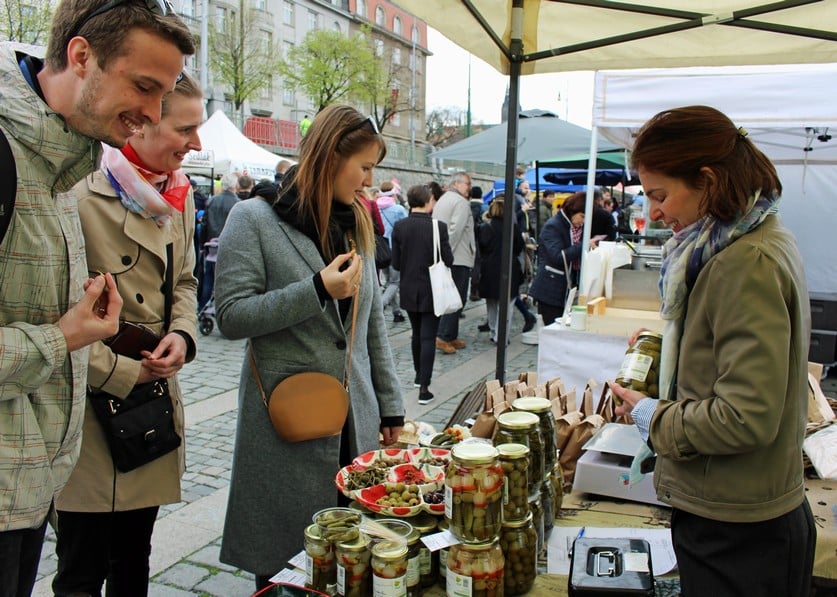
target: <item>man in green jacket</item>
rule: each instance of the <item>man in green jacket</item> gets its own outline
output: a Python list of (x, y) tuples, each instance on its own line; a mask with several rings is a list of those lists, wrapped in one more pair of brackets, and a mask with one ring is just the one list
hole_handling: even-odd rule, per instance
[(116, 283), (110, 273), (88, 280), (83, 244), (108, 240), (82, 237), (76, 206), (70, 195), (62, 194), (96, 168), (101, 141), (119, 147), (145, 123), (160, 121), (162, 95), (172, 90), (183, 68), (184, 56), (194, 53), (194, 41), (186, 26), (173, 14), (166, 0), (63, 0), (56, 9), (45, 61), (26, 54), (10, 44), (0, 44), (0, 130), (9, 142), (17, 177), (15, 207), (1, 216), (8, 225), (0, 243), (0, 597), (30, 595), (35, 580), (48, 513), (54, 497), (65, 485), (79, 454), (85, 395), (88, 345), (115, 334), (122, 303), (117, 292), (107, 292)]

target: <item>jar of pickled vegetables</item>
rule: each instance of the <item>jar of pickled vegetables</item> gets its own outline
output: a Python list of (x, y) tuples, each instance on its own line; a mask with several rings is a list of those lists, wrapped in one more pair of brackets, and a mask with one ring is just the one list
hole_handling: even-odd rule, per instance
[(538, 557), (546, 547), (544, 532), (544, 513), (541, 504), (540, 493), (535, 497), (530, 497), (529, 503), (529, 507), (532, 514), (532, 519), (533, 527), (536, 533), (537, 541), (537, 551)]
[(420, 578), (420, 546), (422, 545), (420, 540), (421, 536), (420, 532), (414, 528), (410, 535), (407, 538), (408, 555), (407, 556), (408, 563), (406, 579), (407, 581), (407, 591), (408, 597), (420, 597), (422, 590)]
[(553, 511), (555, 518), (559, 518), (561, 514), (561, 509), (563, 504), (564, 488), (563, 486), (564, 482), (563, 470), (558, 460), (552, 470), (552, 473), (549, 479), (553, 485), (555, 498)]
[(449, 531), (460, 541), (466, 543), (481, 543), (492, 540), (498, 536), (502, 522), (504, 477), (499, 461), (498, 451), (492, 446), (482, 443), (473, 442), (456, 444), (451, 451), (451, 461), (447, 469), (445, 480), (445, 515), (449, 522)]
[(550, 476), (541, 484), (541, 504), (543, 512), (544, 526), (544, 540), (547, 542), (554, 526), (555, 510), (554, 511), (555, 501), (555, 490)]
[(524, 445), (530, 449), (529, 462), (528, 492), (531, 497), (539, 490), (539, 485), (544, 477), (544, 465), (543, 446), (540, 429), (540, 419), (536, 414), (522, 411), (514, 411), (501, 413), (497, 418), (497, 427), (493, 439), (494, 446), (504, 443), (516, 443)]
[(500, 546), (503, 553), (505, 562), (504, 571), (505, 597), (509, 597), (526, 593), (532, 588), (537, 572), (537, 536), (530, 513), (525, 520), (512, 523), (504, 523), (500, 539)]
[(316, 512), (312, 517), (312, 521), (318, 526), (322, 538), (333, 543), (350, 541), (356, 539), (359, 535), (358, 527), (361, 521), (361, 514), (358, 512), (349, 508), (341, 507), (330, 507)]
[(529, 448), (522, 444), (507, 443), (496, 446), (499, 454), (500, 463), (505, 477), (505, 481), (503, 501), (503, 513), (504, 521), (522, 521), (529, 515), (528, 499)]
[[(434, 552), (434, 556), (438, 554), (439, 584), (444, 591), (446, 588), (447, 558), (449, 550), (448, 546)], [(443, 531), (448, 530), (449, 526), (448, 520), (443, 518), (438, 523), (438, 530)]]
[(551, 472), (557, 461), (557, 434), (554, 415), (552, 411), (552, 405), (549, 399), (540, 397), (525, 397), (516, 399), (512, 404), (512, 410), (530, 412), (536, 414), (539, 418), (539, 423), (543, 445), (544, 467), (544, 478)]
[[(436, 581), (438, 574), (438, 559), (437, 555), (430, 551), (424, 543), (419, 541), (419, 553), (418, 557), (420, 582), (422, 587), (425, 588), (432, 586)], [(436, 533), (438, 520), (436, 517), (426, 513), (422, 513), (410, 519), (412, 527), (419, 532), (421, 537)]]
[(407, 545), (399, 541), (382, 541), (372, 546), (373, 597), (407, 597), (407, 564), (408, 549)]
[(453, 597), (504, 597), (504, 557), (497, 538), (492, 541), (476, 544), (459, 544), (451, 546), (448, 554), (447, 595)]
[(370, 547), (370, 539), (361, 533), (355, 540), (347, 542), (339, 542), (335, 544), (335, 551), (337, 566), (337, 594), (343, 597), (366, 597), (370, 592), (370, 580), (371, 576), (370, 567), (371, 554)]
[(312, 523), (304, 530), (304, 544), (306, 568), (306, 587), (322, 592), (326, 592), (336, 584), (337, 575), (335, 553), (331, 542), (323, 538), (318, 525)]
[[(639, 391), (654, 398), (659, 398), (659, 369), (662, 340), (662, 335), (658, 333), (649, 331), (644, 331), (638, 334), (637, 338), (627, 351), (617, 376), (615, 382), (621, 386)], [(614, 395), (615, 404), (621, 404), (621, 399)]]

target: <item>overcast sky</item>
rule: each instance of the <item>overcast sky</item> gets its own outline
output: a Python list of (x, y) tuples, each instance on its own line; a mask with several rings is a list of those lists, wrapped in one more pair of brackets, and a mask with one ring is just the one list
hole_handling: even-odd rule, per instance
[[(525, 110), (538, 108), (551, 111), (575, 124), (590, 128), (593, 79), (593, 72), (578, 72), (559, 74), (533, 75), (521, 77), (520, 105)], [(426, 103), (428, 113), (435, 107), (456, 106), (466, 110), (468, 100), (468, 79), (469, 53), (452, 42), (434, 29), (428, 26), (428, 46), (433, 55), (427, 58), (427, 84)], [(472, 122), (477, 123), (495, 124), (500, 122), (502, 105), (509, 79), (478, 58), (471, 56), (470, 61)]]

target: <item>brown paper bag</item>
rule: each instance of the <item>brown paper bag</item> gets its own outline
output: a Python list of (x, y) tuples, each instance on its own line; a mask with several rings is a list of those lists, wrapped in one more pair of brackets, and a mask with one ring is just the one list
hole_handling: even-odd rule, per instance
[(559, 461), (564, 475), (565, 484), (572, 484), (574, 477), (577, 461), (582, 454), (584, 445), (604, 423), (603, 419), (600, 415), (594, 414), (587, 417), (578, 425), (573, 429), (572, 433), (563, 450), (561, 450)]
[(601, 415), (605, 423), (613, 422), (617, 423), (634, 424), (630, 415), (624, 415), (616, 416), (614, 410), (616, 406), (613, 394), (608, 384), (604, 383), (603, 390), (599, 402), (596, 408), (596, 414)]
[(575, 411), (566, 414), (556, 419), (557, 449), (562, 452), (574, 430), (584, 419), (583, 415), (579, 411)]

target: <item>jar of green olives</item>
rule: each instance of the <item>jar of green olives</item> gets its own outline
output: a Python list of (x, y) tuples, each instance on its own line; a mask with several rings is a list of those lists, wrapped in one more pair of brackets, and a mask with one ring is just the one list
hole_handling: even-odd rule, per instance
[(371, 592), (370, 581), (371, 576), (370, 567), (371, 554), (369, 537), (361, 533), (355, 540), (344, 542), (339, 542), (334, 545), (337, 565), (337, 594), (342, 597), (365, 597)]
[(557, 461), (548, 480), (553, 484), (554, 494), (554, 505), (553, 509), (555, 518), (559, 518), (561, 514), (561, 509), (563, 504), (564, 490), (563, 484), (564, 480), (563, 471), (559, 461)]
[(504, 597), (504, 557), (497, 538), (491, 541), (475, 544), (458, 544), (451, 546), (448, 554), (447, 595), (454, 597)]
[[(435, 584), (438, 574), (438, 554), (430, 551), (424, 543), (420, 541), (419, 546), (418, 560), (420, 581), (422, 588), (427, 588)], [(410, 519), (410, 523), (422, 538), (436, 532), (438, 520), (436, 517), (426, 513), (422, 513)]]
[[(655, 398), (659, 397), (659, 369), (662, 340), (662, 335), (658, 333), (649, 331), (643, 331), (638, 334), (637, 338), (627, 351), (615, 381), (620, 386), (638, 391)], [(614, 400), (617, 404), (621, 404), (621, 400), (614, 395)]]
[(555, 513), (554, 508), (555, 498), (554, 487), (550, 477), (541, 484), (541, 504), (543, 512), (544, 526), (544, 540), (547, 541), (553, 529)]
[(524, 445), (530, 449), (529, 462), (528, 491), (530, 497), (540, 490), (540, 484), (544, 477), (544, 465), (543, 446), (540, 429), (540, 418), (532, 412), (514, 411), (501, 413), (497, 418), (497, 427), (493, 439), (494, 446), (504, 443), (516, 443)]
[(304, 530), (304, 543), (306, 570), (306, 587), (322, 592), (326, 592), (336, 584), (337, 575), (335, 553), (331, 542), (324, 538), (317, 524), (311, 524)]
[(529, 498), (529, 507), (532, 514), (532, 518), (533, 528), (535, 529), (537, 540), (537, 551), (538, 557), (543, 550), (544, 550), (546, 545), (544, 533), (544, 512), (541, 503), (540, 494)]
[(557, 461), (557, 434), (554, 415), (552, 411), (552, 405), (549, 399), (540, 397), (525, 397), (516, 399), (512, 404), (512, 410), (530, 412), (536, 414), (539, 418), (539, 422), (543, 447), (544, 473), (544, 478), (551, 472)]
[(502, 522), (504, 476), (499, 461), (498, 451), (492, 446), (482, 443), (458, 443), (451, 450), (451, 461), (448, 466), (445, 479), (445, 515), (449, 522), (449, 531), (462, 543), (481, 543), (492, 540), (498, 536)]
[(503, 518), (506, 522), (523, 520), (529, 515), (528, 498), (529, 448), (521, 444), (506, 443), (496, 446), (499, 454), (500, 462), (505, 478), (505, 483), (503, 501)]
[(405, 543), (398, 541), (381, 541), (372, 547), (373, 597), (407, 597), (407, 581), (406, 577), (408, 564), (407, 562), (408, 548)]
[(523, 521), (511, 523), (504, 523), (500, 539), (500, 545), (505, 559), (504, 574), (505, 593), (506, 597), (520, 595), (532, 589), (537, 571), (537, 536), (530, 513)]

